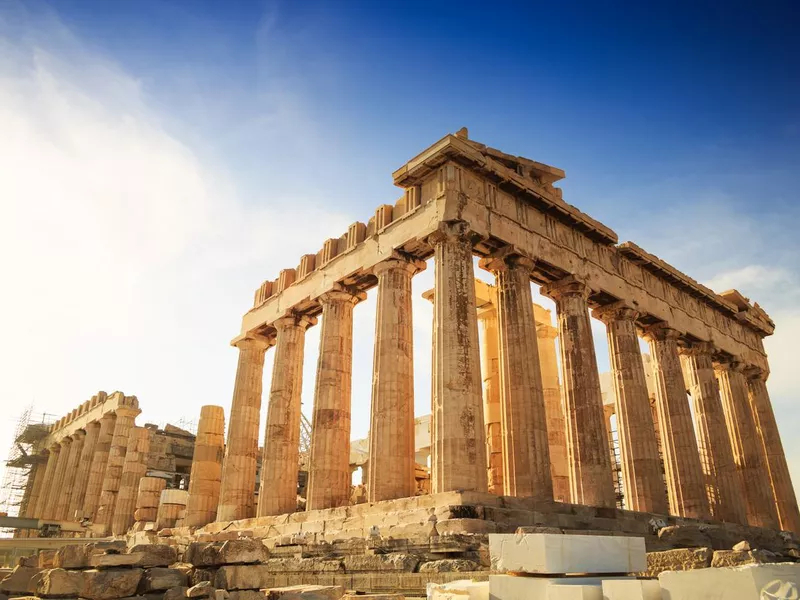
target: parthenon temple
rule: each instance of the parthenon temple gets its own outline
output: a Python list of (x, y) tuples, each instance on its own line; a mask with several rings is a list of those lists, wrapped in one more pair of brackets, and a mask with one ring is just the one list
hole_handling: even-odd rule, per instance
[[(715, 293), (632, 242), (620, 243), (614, 231), (566, 202), (556, 186), (564, 171), (476, 143), (463, 129), (438, 141), (392, 174), (403, 193), (395, 203), (381, 205), (366, 223), (358, 222), (258, 287), (233, 344), (239, 351), (231, 407), (203, 406), (197, 433), (134, 425), (140, 407), (135, 396), (100, 393), (46, 430), (32, 463), (22, 517), (90, 523), (93, 535), (103, 536), (153, 528), (212, 532), (262, 526), (275, 535), (306, 532), (333, 537), (359, 536), (380, 525), (425, 527), (432, 510), (464, 503), (476, 508), (471, 518), (440, 518), (438, 531), (503, 532), (525, 525), (564, 525), (585, 507), (592, 507), (600, 530), (613, 514), (623, 531), (638, 533), (637, 515), (702, 523), (713, 522), (800, 533), (800, 515), (766, 382), (770, 371), (762, 340), (775, 330), (767, 313), (736, 290)], [(377, 287), (369, 437), (362, 445), (365, 497), (357, 519), (341, 510), (353, 504), (351, 443), (354, 307)], [(430, 429), (422, 431), (414, 411), (412, 278), (432, 261), (435, 287), (421, 295), (433, 305)], [(308, 448), (301, 449), (303, 368), (306, 331), (321, 327)], [(606, 325), (611, 385), (603, 393), (590, 319)], [(157, 466), (170, 452), (164, 442), (155, 452), (156, 433), (183, 439), (178, 464)], [(275, 352), (270, 389), (261, 390), (266, 352)], [(534, 303), (533, 285), (554, 302), (554, 312)], [(261, 411), (267, 413), (263, 447), (259, 446)], [(429, 465), (419, 465), (421, 448), (430, 449)], [(476, 265), (493, 283), (476, 278)]]

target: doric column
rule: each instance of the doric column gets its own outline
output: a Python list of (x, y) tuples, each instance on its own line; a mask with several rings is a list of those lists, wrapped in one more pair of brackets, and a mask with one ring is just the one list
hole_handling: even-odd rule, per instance
[(48, 510), (45, 514), (46, 518), (50, 519), (63, 520), (62, 511), (65, 513), (66, 509), (62, 493), (65, 477), (67, 473), (67, 465), (69, 462), (70, 453), (73, 441), (69, 436), (61, 440), (61, 449), (54, 474), (51, 491)]
[(719, 384), (723, 408), (735, 464), (744, 486), (747, 521), (750, 525), (776, 529), (779, 523), (763, 446), (759, 438), (750, 404), (746, 379), (743, 373), (744, 365), (734, 360), (715, 362), (714, 367)]
[(710, 516), (697, 443), (676, 343), (680, 333), (662, 323), (646, 328), (645, 337), (649, 344), (656, 387), (656, 395), (670, 509), (672, 515), (705, 519)]
[(100, 426), (94, 452), (89, 469), (89, 473), (82, 510), (82, 516), (93, 521), (97, 510), (110, 449), (115, 427), (116, 417), (115, 413), (105, 413), (100, 420)]
[(637, 311), (625, 302), (614, 302), (595, 311), (595, 316), (606, 324), (611, 368), (611, 376), (615, 399), (615, 407), (626, 508), (634, 511), (667, 514), (669, 510), (649, 400), (645, 374), (636, 326)]
[(509, 496), (532, 497), (541, 500), (553, 500), (553, 492), (550, 464), (547, 424), (532, 298), (530, 284), (534, 261), (522, 256), (506, 252), (502, 256), (481, 260), (481, 266), (494, 273), (497, 281), (498, 316), (500, 351), (501, 399), (501, 419), (503, 435), (504, 475), (504, 494)]
[(604, 423), (602, 397), (587, 301), (590, 289), (584, 284), (571, 276), (542, 288), (542, 293), (554, 299), (556, 303), (560, 346), (564, 404), (566, 417), (567, 444), (570, 472), (571, 502), (592, 506), (612, 507), (616, 505), (613, 484), (613, 476), (609, 451), (609, 442)]
[(57, 510), (56, 519), (71, 521), (75, 520), (75, 515), (69, 512), (70, 502), (80, 458), (84, 444), (85, 434), (85, 430), (78, 430), (71, 436), (72, 442), (70, 445), (70, 449), (61, 491), (57, 505)]
[(23, 516), (27, 518), (37, 518), (40, 516), (37, 514), (39, 499), (43, 493), (47, 462), (40, 462), (33, 465), (28, 477), (33, 481), (24, 511)]
[(48, 450), (48, 459), (46, 464), (44, 480), (42, 484), (42, 489), (35, 510), (35, 516), (41, 519), (45, 519), (50, 512), (50, 497), (52, 493), (54, 476), (61, 449), (60, 444), (52, 444)]
[(140, 412), (138, 405), (124, 405), (118, 406), (115, 411), (116, 417), (113, 437), (111, 442), (96, 515), (94, 520), (95, 524), (105, 526), (105, 531), (107, 535), (113, 521), (113, 516), (119, 491), (130, 432), (134, 426), (135, 418)]
[(487, 479), (479, 348), (472, 248), (467, 222), (455, 221), (440, 224), (440, 229), (427, 238), (433, 247), (435, 267), (432, 384), (431, 446), (431, 484), (433, 493), (457, 490), (487, 491)]
[(714, 349), (710, 343), (695, 343), (688, 347), (679, 349), (686, 386), (691, 396), (694, 407), (695, 428), (698, 435), (698, 441), (701, 463), (706, 479), (706, 485), (711, 514), (716, 520), (747, 524), (743, 484), (735, 465), (721, 400), (719, 386), (714, 374), (712, 357)]
[(760, 441), (765, 455), (781, 529), (800, 534), (800, 514), (778, 427), (766, 385), (766, 376), (761, 369), (748, 369), (746, 372), (750, 403)]
[(340, 289), (323, 294), (319, 299), (323, 309), (313, 415), (307, 500), (307, 511), (349, 505), (351, 481), (349, 464), (350, 444), (353, 311), (354, 305), (366, 296), (362, 294), (354, 294)]
[[(189, 494), (183, 526), (196, 527), (203, 526), (215, 520), (219, 501), (222, 467), (224, 456), (224, 409), (219, 406), (207, 405), (201, 407), (200, 415), (194, 449), (188, 490)], [(273, 479), (268, 485), (283, 485), (279, 479)], [(262, 485), (259, 501), (265, 492)], [(150, 508), (150, 506), (141, 505), (136, 508)], [(265, 467), (262, 463), (262, 474)]]
[(279, 319), (273, 324), (277, 332), (275, 354), (268, 408), (257, 516), (279, 515), (294, 512), (297, 506), (297, 497), (301, 416), (301, 399), (303, 372), (305, 336), (306, 329), (317, 322), (315, 318), (299, 315), (291, 315)]
[(483, 386), (483, 406), (487, 456), (488, 492), (499, 495), (504, 494), (503, 483), (503, 441), (501, 424), (500, 391), (499, 338), (497, 311), (494, 303), (490, 303), (478, 308), (478, 321), (482, 331), (480, 360)]
[(83, 508), (91, 466), (100, 429), (100, 422), (94, 421), (87, 424), (85, 428), (86, 434), (83, 443), (82, 449), (75, 469), (74, 480), (69, 501), (68, 514), (69, 519), (80, 521), (83, 516)]
[(260, 412), (262, 396), (263, 367), (267, 348), (274, 344), (274, 338), (266, 338), (259, 336), (248, 336), (238, 341), (236, 345), (239, 350), (239, 357), (230, 414), (226, 450), (223, 466), (220, 493), (220, 499), (216, 517), (216, 521), (229, 521), (253, 517), (255, 513), (255, 494)]
[(566, 433), (566, 426), (558, 373), (558, 363), (555, 340), (558, 336), (558, 329), (550, 324), (550, 312), (534, 304), (534, 317), (538, 307), (546, 316), (546, 321), (537, 320), (536, 328), (547, 424), (550, 458), (550, 469), (553, 488), (553, 497), (555, 501), (569, 503), (571, 499), (569, 477), (569, 468)]
[(121, 477), (120, 484), (113, 515), (111, 530), (113, 535), (117, 536), (125, 534), (134, 522), (134, 513), (140, 479), (145, 476), (147, 469), (147, 459), (149, 451), (151, 433), (149, 429), (142, 427), (134, 427), (130, 430)]
[(415, 496), (414, 393), (412, 297), (412, 276), (425, 268), (425, 263), (410, 257), (394, 257), (376, 265), (373, 270), (378, 282), (372, 389), (368, 484), (367, 489), (369, 502)]

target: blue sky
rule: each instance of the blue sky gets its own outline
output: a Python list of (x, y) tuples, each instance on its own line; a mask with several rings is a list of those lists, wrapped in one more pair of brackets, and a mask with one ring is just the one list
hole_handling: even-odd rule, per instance
[[(198, 414), (200, 404), (229, 406), (237, 353), (228, 346), (257, 286), (357, 220), (366, 221), (377, 205), (397, 199), (390, 172), (446, 133), (467, 125), (474, 140), (565, 169), (564, 199), (719, 292), (733, 286), (760, 303), (777, 322), (777, 333), (766, 342), (773, 369), (770, 386), (797, 483), (800, 478), (800, 442), (788, 439), (800, 425), (795, 340), (800, 334), (800, 202), (800, 42), (796, 35), (799, 9), (787, 2), (754, 8), (748, 3), (575, 3), (567, 7), (526, 3), (318, 2), (0, 1), (0, 263), (11, 293), (0, 296), (0, 358), (8, 371), (0, 380), (0, 397), (12, 407), (0, 425), (0, 454), (8, 444), (17, 408), (29, 404), (60, 415), (102, 389), (138, 394), (145, 411), (142, 420), (165, 421)], [(354, 436), (366, 435), (374, 312), (373, 296), (356, 310)], [(428, 399), (430, 308), (416, 303), (417, 414), (424, 414)], [(309, 331), (303, 410), (311, 411), (317, 327)], [(602, 325), (595, 324), (600, 369), (608, 364)], [(415, 294), (433, 285), (431, 268), (415, 280)]]

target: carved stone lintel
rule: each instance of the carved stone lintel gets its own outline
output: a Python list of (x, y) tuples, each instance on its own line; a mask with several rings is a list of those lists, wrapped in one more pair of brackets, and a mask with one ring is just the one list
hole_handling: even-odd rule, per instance
[(541, 293), (557, 301), (562, 297), (572, 295), (577, 295), (582, 296), (586, 300), (592, 291), (586, 283), (572, 275), (564, 278), (541, 287)]

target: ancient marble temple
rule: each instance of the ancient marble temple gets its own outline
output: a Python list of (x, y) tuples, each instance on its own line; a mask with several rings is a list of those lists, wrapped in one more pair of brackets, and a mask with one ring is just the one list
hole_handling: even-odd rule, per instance
[[(367, 223), (353, 223), (346, 232), (261, 285), (233, 343), (239, 353), (216, 519), (222, 521), (294, 512), (296, 504), (302, 385), (315, 385), (307, 509), (330, 509), (348, 504), (350, 493), (349, 449), (351, 414), (353, 311), (369, 289), (377, 288), (368, 492), (370, 503), (414, 496), (414, 381), (411, 280), (432, 256), (435, 272), (432, 368), (431, 493), (464, 490), (604, 507), (614, 507), (613, 473), (596, 359), (591, 317), (606, 324), (626, 504), (635, 511), (732, 522), (800, 532), (800, 516), (766, 384), (769, 366), (762, 342), (775, 328), (767, 313), (734, 290), (717, 294), (631, 242), (620, 243), (614, 231), (564, 201), (555, 183), (565, 176), (562, 170), (474, 143), (463, 129), (438, 141), (392, 174), (403, 193), (396, 203), (379, 206)], [(322, 327), (315, 382), (303, 382), (304, 336), (312, 326)], [(538, 326), (530, 285), (555, 301), (557, 328)], [(473, 257), (496, 278), (489, 318), (474, 275)], [(657, 410), (651, 412), (639, 337), (649, 344)], [(257, 504), (255, 495), (260, 410), (268, 413)], [(275, 352), (270, 389), (261, 391), (265, 353)], [(497, 367), (491, 386), (481, 384), (487, 371), (487, 360)], [(480, 348), (479, 321), (495, 346)]]

